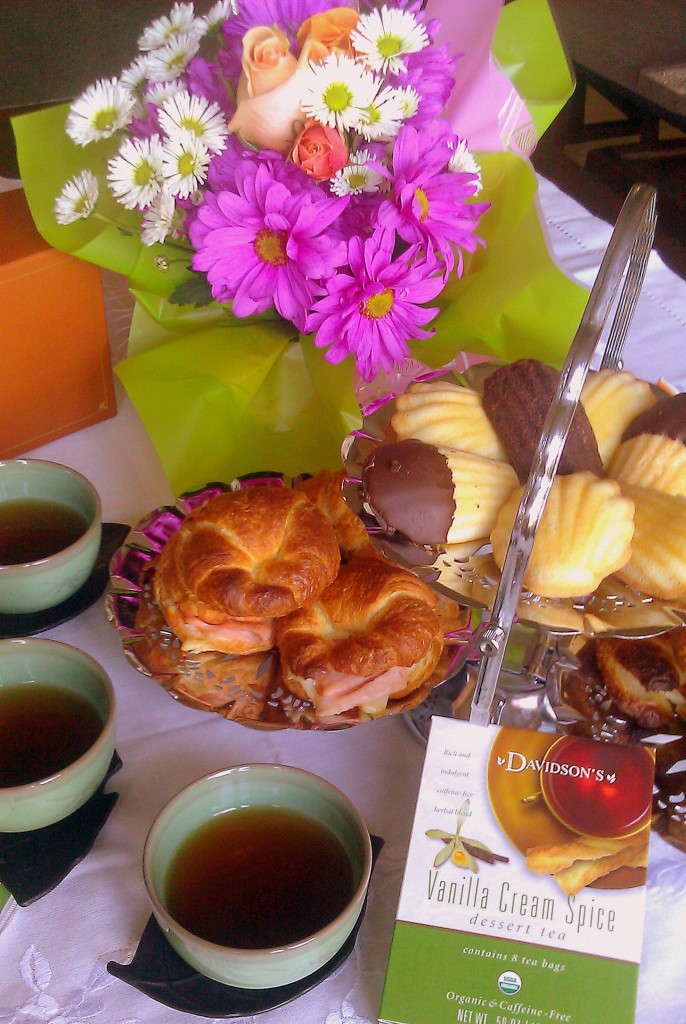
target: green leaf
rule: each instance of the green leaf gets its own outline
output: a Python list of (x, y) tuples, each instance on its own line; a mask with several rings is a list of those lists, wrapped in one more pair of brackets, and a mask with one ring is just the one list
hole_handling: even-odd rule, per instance
[(450, 841), (454, 838), (452, 834), (440, 829), (430, 829), (425, 832), (425, 834), (428, 838), (437, 839), (444, 841)]
[(198, 307), (209, 305), (213, 302), (213, 298), (210, 287), (205, 277), (201, 275), (196, 275), (190, 279), (179, 284), (172, 292), (169, 298), (169, 302), (174, 305), (193, 305), (197, 308)]

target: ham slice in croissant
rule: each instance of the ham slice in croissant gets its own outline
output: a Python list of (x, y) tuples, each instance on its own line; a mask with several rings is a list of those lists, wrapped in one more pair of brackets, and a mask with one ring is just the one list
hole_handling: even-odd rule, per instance
[(335, 532), (328, 518), (302, 493), (286, 488), (255, 487), (221, 494), (187, 516), (178, 532), (169, 539), (160, 556), (154, 580), (154, 594), (168, 624), (181, 642), (183, 651), (197, 652), (211, 650), (232, 654), (244, 654), (267, 650), (274, 646), (274, 619), (290, 613), (318, 595), (335, 577), (341, 560)]
[(411, 693), (429, 678), (438, 663), (445, 642), (437, 608), (437, 596), (412, 573), (376, 557), (358, 557), (343, 565), (333, 583), (308, 605), (277, 621), (276, 632), (284, 681), (287, 687), (298, 696), (311, 701), (318, 717), (323, 718), (358, 708), (371, 715), (382, 714), (388, 702)]

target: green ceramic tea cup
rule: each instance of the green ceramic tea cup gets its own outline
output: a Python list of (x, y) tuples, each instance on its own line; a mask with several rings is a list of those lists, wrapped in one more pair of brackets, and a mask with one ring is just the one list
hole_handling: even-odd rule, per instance
[(23, 832), (42, 828), (68, 817), (93, 795), (105, 778), (114, 752), (115, 736), (115, 695), (111, 681), (101, 666), (87, 654), (68, 644), (50, 639), (18, 638), (0, 641), (0, 832)]
[(144, 878), (154, 915), (169, 943), (183, 959), (203, 975), (227, 985), (249, 989), (273, 988), (303, 980), (324, 966), (339, 951), (354, 928), (363, 909), (372, 866), (371, 839), (359, 812), (344, 794), (324, 780), (294, 766), (251, 764), (227, 768), (199, 779), (177, 794), (160, 813), (149, 832), (143, 855)]
[(85, 477), (69, 467), (48, 461), (31, 459), (0, 460), (0, 614), (32, 613), (56, 606), (76, 593), (89, 577), (97, 560), (101, 539), (101, 503), (96, 489)]

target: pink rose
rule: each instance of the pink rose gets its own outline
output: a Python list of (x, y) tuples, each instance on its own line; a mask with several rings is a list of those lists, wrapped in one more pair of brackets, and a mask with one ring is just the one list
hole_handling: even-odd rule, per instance
[(229, 125), (230, 130), (237, 133), (245, 143), (261, 149), (270, 149), (285, 155), (291, 150), (297, 124), (304, 118), (300, 105), (302, 91), (301, 80), (308, 66), (310, 51), (309, 45), (304, 46), (298, 61), (289, 51), (287, 37), (276, 28), (259, 27), (250, 30), (243, 36), (243, 67), (237, 89), (237, 110)]
[(346, 165), (348, 158), (348, 149), (337, 130), (321, 124), (313, 119), (309, 119), (295, 140), (291, 154), (294, 162), (306, 174), (316, 180), (324, 180), (331, 177)]

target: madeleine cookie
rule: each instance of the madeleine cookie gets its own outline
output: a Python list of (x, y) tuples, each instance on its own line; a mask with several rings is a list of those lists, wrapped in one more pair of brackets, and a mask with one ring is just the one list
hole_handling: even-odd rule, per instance
[[(617, 483), (607, 479), (602, 480), (590, 472), (579, 472), (554, 479), (538, 529), (524, 579), (524, 587), (539, 596), (554, 598), (580, 597), (595, 590), (602, 580), (625, 564), (630, 557), (633, 532), (634, 505), (630, 499), (623, 496)], [(494, 561), (502, 569), (524, 487), (520, 485), (510, 496), (499, 512), (491, 537)]]
[(396, 409), (391, 419), (391, 425), (398, 440), (414, 438), (435, 446), (461, 450), (492, 459), (504, 461), (506, 457), (504, 448), (483, 409), (481, 397), (475, 390), (446, 381), (417, 382), (396, 398)]
[(654, 489), (622, 484), (622, 493), (632, 500), (635, 506), (635, 531), (631, 546), (631, 558), (616, 572), (619, 578), (633, 588), (649, 596), (666, 601), (680, 601), (686, 598), (686, 497), (666, 494)]
[[(560, 374), (553, 368), (535, 359), (524, 359), (499, 367), (485, 378), (483, 386), (483, 407), (507, 453), (507, 459), (514, 468), (521, 484), (527, 480), (548, 412), (556, 395)], [(594, 434), (583, 405), (579, 404), (574, 414), (557, 472), (562, 475), (588, 470), (600, 477), (605, 473)]]
[(626, 428), (637, 415), (654, 405), (657, 400), (650, 385), (625, 370), (604, 369), (589, 373), (582, 389), (581, 400), (595, 436), (603, 464), (606, 468), (619, 445)]
[(644, 433), (621, 443), (609, 465), (608, 474), (619, 482), (658, 490), (671, 495), (686, 495), (686, 448), (683, 443), (666, 436)]

